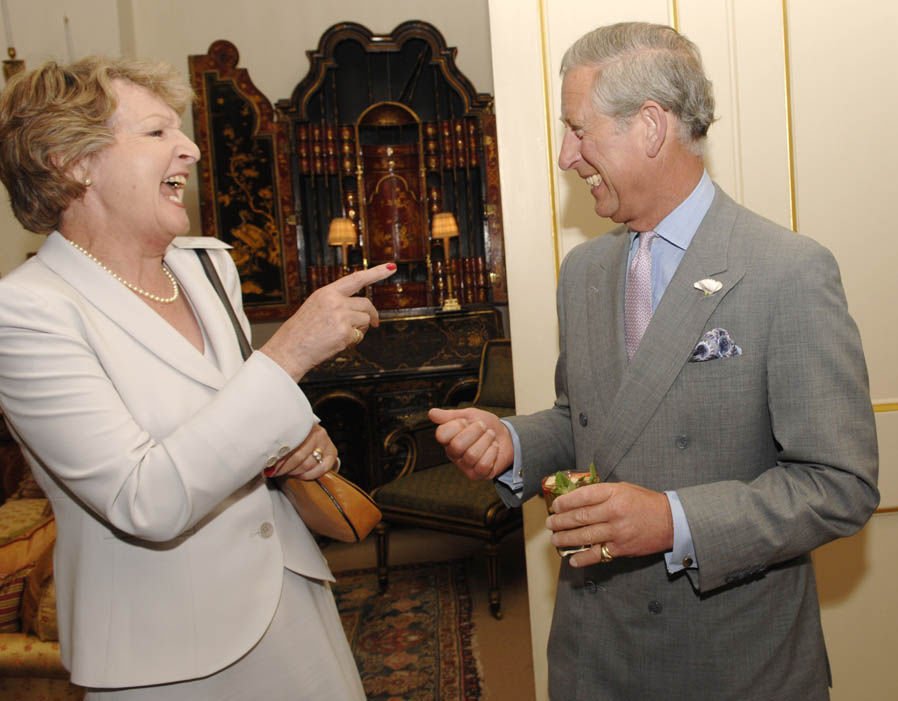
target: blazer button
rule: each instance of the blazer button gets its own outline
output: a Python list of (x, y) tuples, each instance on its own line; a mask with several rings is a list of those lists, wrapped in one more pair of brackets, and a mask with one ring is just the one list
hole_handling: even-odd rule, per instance
[(290, 452), (290, 448), (287, 446), (283, 446), (279, 449), (278, 454), (278, 458), (283, 458), (285, 456)]
[(657, 615), (661, 613), (663, 609), (661, 602), (655, 600), (651, 600), (648, 605), (648, 611), (653, 614)]
[(675, 441), (678, 448), (682, 450), (687, 448), (689, 444), (689, 440), (688, 436), (684, 435), (679, 435), (681, 436), (677, 436)]
[(590, 579), (584, 582), (584, 588), (588, 590), (590, 594), (591, 593), (595, 594), (598, 588), (596, 582)]
[(271, 456), (266, 460), (265, 465), (265, 467), (272, 467), (278, 462), (278, 458), (275, 456)]
[(579, 422), (582, 427), (586, 427), (588, 424), (588, 417), (585, 413), (580, 413), (579, 416)]
[(265, 539), (269, 538), (273, 535), (274, 531), (273, 525), (269, 522), (263, 522), (260, 528), (260, 535)]

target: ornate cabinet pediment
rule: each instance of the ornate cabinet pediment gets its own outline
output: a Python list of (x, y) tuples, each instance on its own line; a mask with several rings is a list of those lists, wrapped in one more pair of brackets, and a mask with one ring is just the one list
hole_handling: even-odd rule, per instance
[[(290, 97), (273, 104), (254, 86), (246, 69), (238, 67), (238, 48), (223, 39), (212, 44), (206, 55), (190, 56), (191, 79), (198, 96), (194, 110), (195, 134), (204, 157), (199, 164), (203, 233), (229, 242), (242, 277), (247, 311), (252, 320), (285, 318), (311, 291), (350, 270), (393, 260), (399, 269), (396, 275), (368, 292), (380, 310), (440, 307), (448, 296), (457, 296), (464, 307), (507, 302), (493, 102), (490, 95), (477, 92), (455, 64), (456, 48), (448, 47), (436, 27), (414, 20), (397, 26), (389, 35), (376, 35), (358, 23), (337, 23), (323, 34), (317, 49), (307, 52), (311, 66)], [(456, 233), (432, 234), (436, 214), (453, 214)], [(341, 220), (340, 234), (334, 233), (333, 220)]]

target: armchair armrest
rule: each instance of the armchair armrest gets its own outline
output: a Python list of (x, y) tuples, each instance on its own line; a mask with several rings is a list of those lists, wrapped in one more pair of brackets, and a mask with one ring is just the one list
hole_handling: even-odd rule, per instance
[(386, 454), (397, 458), (404, 455), (403, 464), (395, 478), (403, 477), (415, 471), (434, 467), (449, 462), (442, 447), (435, 438), (436, 425), (427, 418), (425, 413), (420, 416), (407, 422), (390, 432), (384, 440), (384, 450)]
[(42, 641), (35, 636), (22, 633), (2, 633), (0, 637), (0, 677), (38, 677), (68, 679), (70, 674), (63, 666), (61, 661), (58, 642)]

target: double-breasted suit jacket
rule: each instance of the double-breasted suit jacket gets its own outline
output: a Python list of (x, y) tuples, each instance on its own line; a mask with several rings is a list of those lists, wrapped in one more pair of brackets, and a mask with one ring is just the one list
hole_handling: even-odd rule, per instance
[[(36, 478), (50, 498), (58, 525), (55, 564), (62, 659), (77, 684), (98, 687), (126, 687), (195, 678), (218, 671), (246, 653), (264, 633), (277, 607), (285, 567), (315, 579), (330, 579), (330, 572), (312, 536), (280, 493), (269, 489), (259, 475), (266, 464), (301, 443), (315, 420), (308, 401), (290, 377), (266, 356), (256, 352), (244, 363), (226, 311), (207, 279), (191, 246), (215, 247), (218, 242), (207, 238), (176, 239), (165, 255), (204, 330), (207, 353), (203, 355), (135, 295), (54, 232), (35, 257), (0, 281), (0, 401)], [(250, 328), (241, 310), (239, 279), (229, 254), (220, 247), (209, 252), (247, 333)]]
[[(533, 415), (509, 419), (520, 436), (525, 498), (538, 492), (540, 477), (559, 469), (584, 469), (594, 461), (603, 480), (632, 482), (655, 490), (677, 490), (688, 521), (699, 569), (670, 576), (662, 555), (617, 560), (577, 571), (563, 561), (548, 652), (552, 699), (733, 699), (828, 699), (829, 674), (810, 555), (812, 548), (860, 529), (878, 504), (876, 439), (865, 364), (857, 329), (848, 312), (836, 262), (823, 246), (752, 214), (717, 189), (712, 204), (658, 306), (635, 357), (628, 363), (624, 345), (623, 312), (628, 236), (621, 230), (580, 245), (566, 258), (561, 271), (558, 295), (560, 343), (554, 408)], [(743, 353), (699, 362), (690, 361), (695, 347), (706, 331), (724, 328)], [(694, 282), (709, 278), (720, 281), (722, 288), (712, 295), (695, 288)]]

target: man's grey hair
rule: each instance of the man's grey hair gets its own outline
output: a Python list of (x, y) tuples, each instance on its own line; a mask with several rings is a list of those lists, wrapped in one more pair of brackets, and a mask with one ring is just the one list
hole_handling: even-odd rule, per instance
[(635, 115), (646, 100), (653, 100), (678, 118), (680, 125), (679, 139), (695, 153), (701, 156), (709, 127), (714, 120), (714, 99), (711, 83), (705, 75), (699, 50), (691, 41), (668, 26), (637, 22), (628, 22), (601, 27), (582, 36), (566, 52), (562, 60), (561, 75), (573, 68), (590, 67), (597, 68), (593, 93), (593, 104), (600, 112), (625, 124)]

